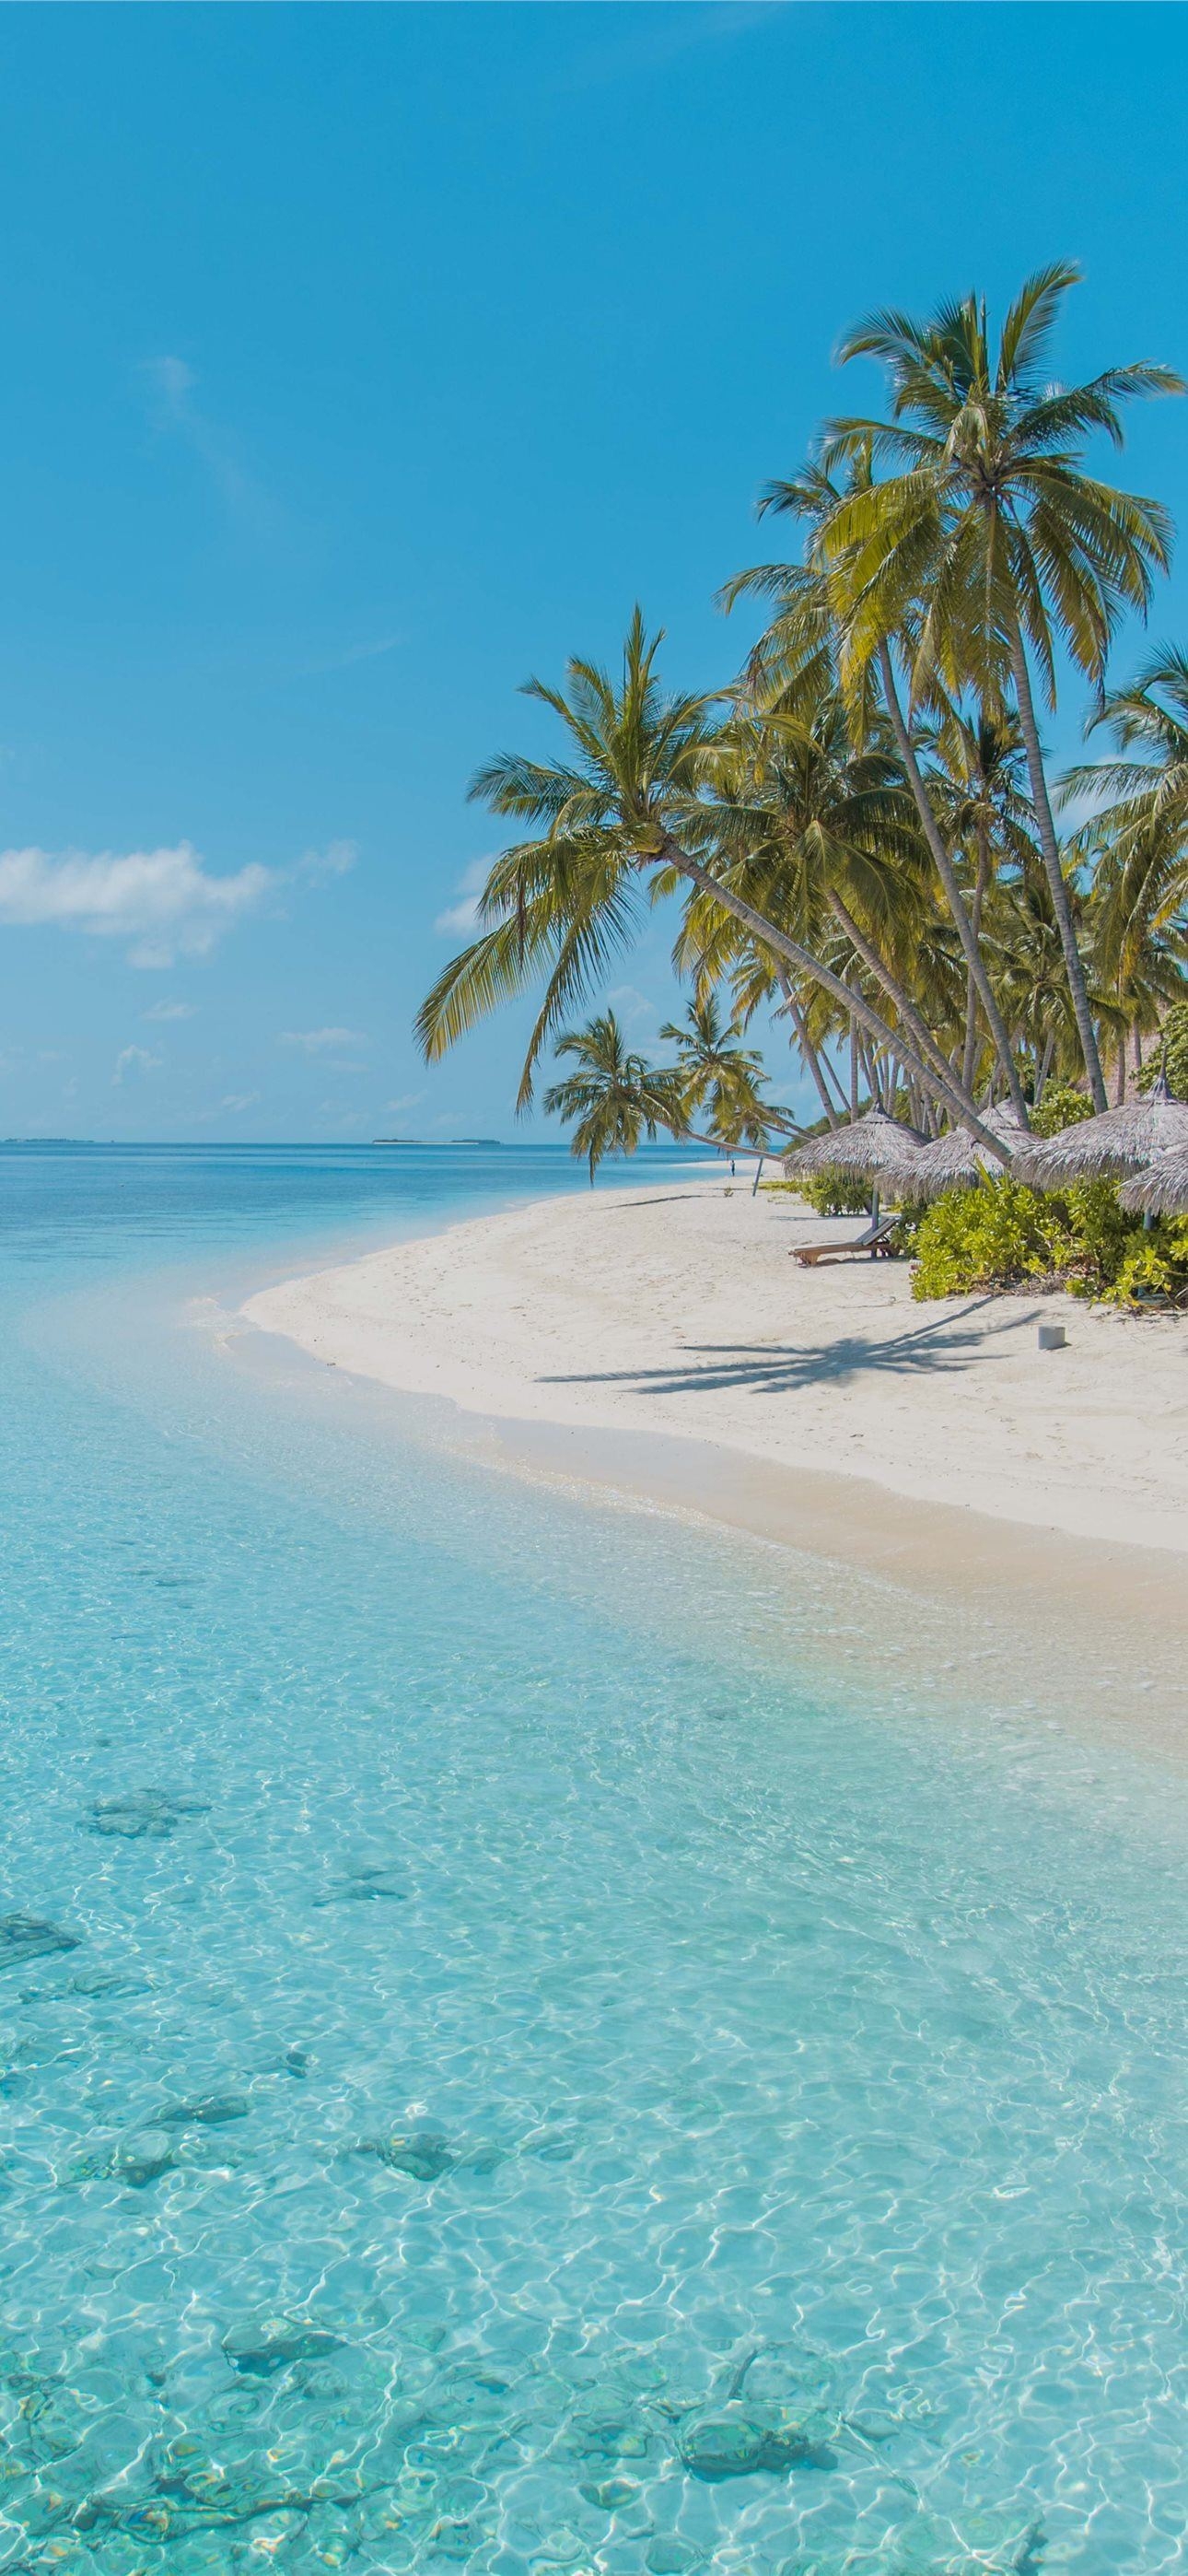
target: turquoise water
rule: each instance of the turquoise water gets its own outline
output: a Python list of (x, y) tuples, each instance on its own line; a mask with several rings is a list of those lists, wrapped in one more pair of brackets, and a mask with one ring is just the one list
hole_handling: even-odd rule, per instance
[(300, 1151), (2, 1153), (4, 1855), (0, 2569), (192, 2576), (200, 2569), (568, 2571), (749, 2576), (972, 2576), (975, 2569), (1151, 2576), (1188, 2567), (1182, 2474), (1183, 1880), (1166, 1783), (1048, 1723), (1041, 1678), (1025, 1701), (917, 1670), (937, 1648), (892, 1596), (643, 1514), (581, 1505), (433, 1452), (428, 1417), (309, 1372), (262, 1372), (222, 1323), (251, 1285), (337, 1251), (573, 1180), (562, 1155), (406, 1156)]

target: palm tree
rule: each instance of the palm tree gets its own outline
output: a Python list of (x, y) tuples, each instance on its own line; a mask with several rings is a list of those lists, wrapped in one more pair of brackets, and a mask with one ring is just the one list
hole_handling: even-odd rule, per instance
[(872, 736), (861, 753), (853, 751), (845, 707), (827, 675), (816, 675), (816, 704), (803, 688), (797, 714), (782, 710), (738, 719), (723, 729), (706, 763), (706, 789), (697, 821), (718, 853), (717, 880), (744, 894), (770, 919), (798, 932), (821, 955), (823, 925), (836, 924), (852, 956), (840, 959), (848, 994), (866, 989), (895, 1029), (930, 1068), (938, 1092), (957, 1115), (975, 1108), (909, 989), (929, 908), (925, 853), (892, 746)]
[[(534, 829), (532, 838), (515, 844), (495, 862), (479, 900), (481, 935), (447, 966), (420, 1008), (415, 1029), (426, 1056), (433, 1061), (493, 1007), (543, 970), (546, 990), (530, 1037), (518, 1105), (530, 1102), (538, 1055), (575, 1001), (604, 983), (608, 963), (641, 926), (646, 875), (665, 888), (683, 880), (730, 914), (750, 940), (832, 995), (879, 1046), (898, 1052), (930, 1097), (939, 1080), (903, 1031), (895, 1032), (870, 999), (711, 867), (716, 851), (702, 790), (715, 742), (706, 699), (665, 695), (655, 669), (660, 636), (648, 639), (637, 608), (626, 638), (620, 683), (585, 659), (569, 662), (567, 694), (533, 680), (526, 693), (554, 709), (569, 736), (566, 759), (552, 765), (503, 754), (479, 770), (470, 793)], [(956, 1102), (955, 1114), (996, 1153), (1001, 1145), (963, 1103), (950, 1073), (941, 1095)]]
[[(963, 854), (973, 880), (968, 915), (974, 940), (981, 954), (986, 897), (1003, 867), (1020, 874), (1033, 855), (1029, 815), (1021, 789), (1022, 740), (1016, 726), (1003, 715), (995, 716), (978, 707), (969, 716), (946, 700), (931, 727), (926, 784), (930, 805), (939, 813), (950, 848)], [(967, 1091), (973, 1087), (977, 1057), (977, 985), (972, 972), (967, 970), (966, 1016), (961, 1075)]]
[(1137, 1071), (1144, 1035), (1150, 1035), (1182, 986), (1188, 935), (1188, 654), (1163, 647), (1128, 687), (1109, 693), (1087, 729), (1109, 728), (1117, 747), (1114, 758), (1077, 767), (1061, 783), (1061, 802), (1092, 798), (1096, 808), (1074, 837), (1073, 850), (1093, 872), (1092, 914), (1095, 978), (1111, 997), (1119, 1038), (1119, 1090), (1123, 1092), (1126, 1037), (1133, 1037)]
[(659, 1127), (681, 1122), (681, 1101), (671, 1076), (649, 1067), (641, 1055), (627, 1051), (622, 1030), (612, 1009), (582, 1028), (564, 1033), (557, 1041), (555, 1055), (575, 1058), (581, 1070), (552, 1086), (543, 1097), (545, 1112), (577, 1122), (571, 1140), (572, 1153), (587, 1157), (591, 1187), (598, 1164), (608, 1152), (633, 1153), (644, 1134), (653, 1142)]
[[(723, 597), (728, 607), (743, 593), (774, 594), (779, 604), (773, 625), (752, 656), (747, 681), (770, 704), (799, 709), (827, 660), (831, 674), (843, 674), (858, 739), (865, 740), (879, 716), (872, 675), (876, 668), (885, 710), (928, 849), (965, 954), (968, 974), (978, 994), (1018, 1119), (1025, 1127), (1028, 1113), (1005, 1029), (953, 862), (927, 791), (910, 722), (901, 705), (895, 681), (888, 635), (878, 638), (875, 650), (859, 657), (847, 651), (846, 631), (836, 615), (841, 589), (836, 548), (828, 573), (821, 564), (830, 562), (830, 538), (848, 501), (871, 488), (871, 443), (857, 441), (848, 455), (849, 472), (844, 485), (816, 462), (789, 481), (779, 479), (766, 486), (760, 509), (791, 514), (808, 523), (812, 558), (806, 567), (759, 566), (732, 583)], [(834, 441), (839, 456), (844, 442)]]
[(773, 1127), (786, 1124), (787, 1113), (768, 1106), (761, 1097), (767, 1083), (759, 1053), (742, 1046), (733, 1023), (725, 1023), (715, 994), (709, 989), (689, 1002), (683, 1024), (665, 1023), (658, 1034), (677, 1047), (677, 1062), (670, 1078), (688, 1128), (694, 1115), (708, 1112), (709, 1140), (724, 1146), (752, 1146), (761, 1151), (769, 1145)]
[(1066, 389), (1050, 383), (1049, 343), (1064, 299), (1080, 271), (1058, 262), (1034, 274), (1011, 306), (993, 350), (984, 300), (971, 294), (922, 323), (901, 312), (879, 311), (845, 338), (841, 358), (873, 356), (887, 368), (891, 391), (890, 420), (849, 419), (833, 423), (826, 458), (867, 457), (894, 470), (840, 503), (824, 533), (846, 615), (848, 656), (858, 665), (900, 639), (909, 651), (914, 695), (936, 674), (954, 697), (971, 685), (992, 708), (1010, 677), (1024, 741), (1035, 820), (1086, 1069), (1097, 1108), (1107, 1105), (1084, 970), (1077, 944), (1046, 780), (1029, 660), (1033, 656), (1047, 704), (1055, 707), (1058, 649), (1100, 688), (1111, 637), (1126, 610), (1147, 614), (1154, 572), (1167, 566), (1172, 528), (1162, 505), (1094, 479), (1081, 466), (1085, 441), (1097, 431), (1122, 444), (1122, 405), (1136, 397), (1183, 391), (1182, 379), (1168, 367), (1146, 363), (1110, 368), (1084, 385)]

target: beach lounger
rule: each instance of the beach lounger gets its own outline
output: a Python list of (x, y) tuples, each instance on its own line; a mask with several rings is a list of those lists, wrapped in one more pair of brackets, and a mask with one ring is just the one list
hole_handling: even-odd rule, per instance
[(888, 1257), (892, 1250), (892, 1240), (899, 1222), (898, 1216), (891, 1215), (883, 1218), (859, 1237), (849, 1241), (832, 1240), (828, 1242), (791, 1248), (791, 1256), (804, 1266), (815, 1266), (824, 1260), (867, 1253), (871, 1258)]

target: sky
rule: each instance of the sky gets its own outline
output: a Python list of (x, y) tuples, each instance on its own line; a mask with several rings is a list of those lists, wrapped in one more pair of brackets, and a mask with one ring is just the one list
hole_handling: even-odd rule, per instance
[[(531, 672), (558, 679), (568, 652), (614, 659), (635, 600), (666, 633), (664, 668), (681, 688), (722, 685), (754, 631), (714, 606), (720, 584), (771, 549), (753, 516), (764, 479), (796, 469), (822, 416), (875, 401), (874, 372), (832, 364), (844, 328), (881, 302), (921, 309), (974, 283), (1000, 306), (1034, 266), (1067, 255), (1084, 266), (1057, 358), (1066, 377), (1143, 355), (1188, 368), (1184, 9), (1133, 0), (852, 5), (661, 0), (478, 5), (106, 6), (0, 9), (3, 390), (0, 429), (0, 1134), (194, 1140), (516, 1136), (515, 1086), (531, 1006), (509, 1008), (430, 1070), (411, 1034), (416, 1004), (465, 933), (498, 828), (465, 794), (475, 766), (500, 748), (548, 749), (548, 720), (515, 693)], [(1188, 519), (1188, 408), (1164, 402), (1137, 415), (1119, 474)], [(634, 1043), (647, 1050), (679, 999), (667, 964), (676, 917), (658, 912), (609, 987)], [(1155, 606), (1153, 637), (1185, 635), (1188, 555)], [(769, 1056), (777, 1098), (806, 1106), (777, 1033)], [(1060, 739), (1075, 754), (1079, 711), (1068, 707)]]

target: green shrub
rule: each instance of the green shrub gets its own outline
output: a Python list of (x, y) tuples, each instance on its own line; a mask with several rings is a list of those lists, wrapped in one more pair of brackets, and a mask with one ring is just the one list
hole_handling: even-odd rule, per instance
[(1092, 1100), (1068, 1084), (1051, 1084), (1045, 1089), (1040, 1103), (1029, 1112), (1031, 1131), (1038, 1137), (1047, 1138), (1075, 1124), (1084, 1122), (1094, 1114)]
[(866, 1214), (870, 1203), (872, 1182), (856, 1178), (831, 1167), (814, 1177), (795, 1181), (788, 1179), (760, 1183), (760, 1191), (783, 1192), (800, 1196), (822, 1216)]
[(1108, 1302), (1126, 1306), (1151, 1299), (1160, 1302), (1170, 1300), (1181, 1306), (1188, 1303), (1188, 1219), (1160, 1220), (1148, 1230), (1137, 1229), (1130, 1237), (1113, 1284), (1104, 1292)]
[(1047, 1276), (1059, 1267), (1065, 1239), (1053, 1201), (1004, 1175), (991, 1177), (981, 1186), (946, 1193), (929, 1207), (917, 1227), (913, 1296), (920, 1300), (1016, 1285), (1025, 1278)]
[(1075, 1296), (1128, 1306), (1149, 1301), (1188, 1303), (1188, 1219), (1161, 1222), (1148, 1230), (1122, 1211), (1114, 1182), (1097, 1180), (1070, 1185), (1058, 1194), (1038, 1192), (1003, 1175), (970, 1190), (948, 1192), (914, 1223), (909, 1216), (902, 1231), (903, 1249), (914, 1251), (913, 1295), (917, 1300), (1014, 1288), (1031, 1279)]
[(845, 1216), (866, 1213), (870, 1204), (873, 1184), (870, 1179), (851, 1175), (835, 1167), (828, 1167), (799, 1184), (803, 1195), (820, 1216)]
[(1171, 1004), (1164, 1020), (1162, 1034), (1163, 1043), (1143, 1068), (1138, 1078), (1138, 1087), (1143, 1093), (1151, 1088), (1165, 1059), (1168, 1086), (1174, 1097), (1188, 1102), (1188, 1000)]
[(1133, 1242), (1142, 1237), (1142, 1222), (1126, 1215), (1120, 1207), (1116, 1183), (1106, 1178), (1065, 1185), (1058, 1197), (1051, 1197), (1048, 1203), (1061, 1209), (1067, 1221), (1068, 1245), (1064, 1261), (1064, 1283), (1071, 1294), (1092, 1298), (1104, 1296), (1117, 1282)]

